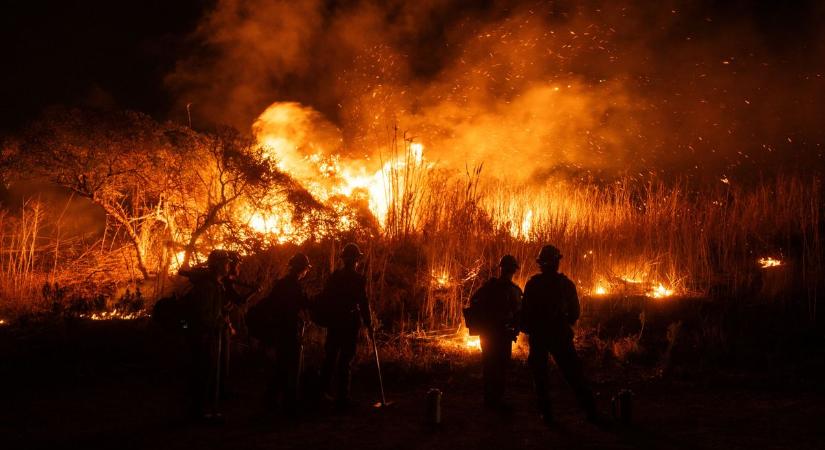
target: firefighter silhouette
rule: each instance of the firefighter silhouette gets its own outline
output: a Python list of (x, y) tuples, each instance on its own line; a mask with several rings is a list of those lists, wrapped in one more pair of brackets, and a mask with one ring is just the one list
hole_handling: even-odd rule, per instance
[(574, 392), (578, 402), (585, 412), (589, 421), (597, 422), (601, 419), (597, 412), (593, 394), (585, 377), (573, 341), (573, 332), (572, 327), (579, 318), (580, 308), (575, 284), (563, 274), (558, 271), (562, 255), (558, 249), (551, 245), (546, 245), (541, 250), (536, 260), (540, 268), (540, 273), (530, 278), (525, 287), (522, 308), (522, 329), (529, 337), (529, 349), (528, 363), (533, 376), (539, 410), (545, 423), (552, 423), (552, 413), (548, 387), (548, 353), (552, 356), (561, 373)]
[(301, 281), (311, 267), (309, 259), (303, 254), (297, 253), (289, 260), (287, 274), (275, 282), (269, 294), (250, 311), (250, 325), (254, 325), (255, 337), (259, 339), (274, 357), (266, 397), (268, 406), (275, 407), (280, 396), (284, 413), (288, 416), (297, 415), (297, 390), (301, 369), (302, 345), (305, 323), (302, 313), (309, 307), (309, 302)]
[(358, 263), (364, 255), (356, 244), (349, 243), (343, 247), (340, 257), (343, 266), (331, 273), (315, 306), (314, 321), (328, 330), (324, 347), (325, 354), (320, 374), (321, 390), (328, 391), (335, 375), (336, 379), (334, 392), (335, 396), (335, 405), (337, 409), (344, 409), (350, 406), (351, 365), (356, 353), (356, 347), (360, 329), (362, 324), (372, 333), (372, 326), (369, 306), (366, 291), (366, 278), (357, 271)]
[(187, 323), (187, 337), (191, 351), (191, 371), (189, 379), (191, 413), (197, 418), (207, 421), (219, 421), (223, 418), (219, 406), (220, 388), (222, 373), (223, 334), (227, 325), (225, 305), (227, 300), (227, 295), (224, 282), (230, 271), (230, 260), (228, 254), (221, 250), (213, 250), (208, 257), (206, 270), (200, 272), (198, 276), (190, 277), (193, 286), (184, 299), (185, 319)]
[(522, 293), (521, 289), (511, 280), (519, 267), (516, 258), (510, 255), (504, 255), (499, 262), (500, 276), (491, 278), (472, 295), (470, 302), (481, 343), (484, 395), (484, 406), (502, 410), (509, 410), (509, 406), (503, 400), (505, 389), (507, 372), (511, 358), (512, 344), (518, 334), (518, 322)]

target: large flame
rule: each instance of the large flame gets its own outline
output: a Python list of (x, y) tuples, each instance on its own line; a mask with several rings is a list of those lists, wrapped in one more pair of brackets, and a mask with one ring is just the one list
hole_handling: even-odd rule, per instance
[[(391, 154), (382, 159), (380, 150), (371, 151), (363, 158), (344, 157), (338, 130), (315, 111), (295, 103), (276, 102), (267, 108), (254, 123), (253, 130), (259, 143), (264, 146), (267, 156), (276, 162), (277, 166), (297, 179), (318, 199), (325, 202), (334, 197), (341, 196), (352, 199), (362, 196), (366, 197), (371, 212), (383, 226), (394, 197), (405, 195), (403, 189), (398, 189), (398, 174), (409, 168), (424, 165), (424, 145), (418, 142), (407, 141), (401, 154)], [(286, 209), (277, 211), (246, 211), (250, 227), (257, 232), (276, 235), (278, 242), (302, 242), (307, 236), (300, 236), (297, 228), (291, 225), (292, 219), (291, 213)]]

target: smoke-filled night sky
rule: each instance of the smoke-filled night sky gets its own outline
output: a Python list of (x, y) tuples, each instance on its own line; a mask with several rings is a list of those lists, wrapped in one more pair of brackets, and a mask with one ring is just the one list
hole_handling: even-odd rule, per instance
[(821, 164), (825, 132), (820, 124), (825, 108), (825, 37), (819, 28), (825, 8), (816, 2), (476, 1), (463, 0), (365, 1), (188, 0), (181, 2), (12, 2), (2, 20), (7, 67), (2, 72), (3, 129), (14, 130), (50, 104), (136, 109), (164, 119), (187, 123), (186, 104), (190, 104), (193, 126), (204, 130), (222, 122), (246, 131), (272, 102), (299, 102), (311, 125), (307, 139), (317, 132), (341, 148), (325, 148), (359, 158), (372, 155), (386, 143), (387, 129), (395, 125), (426, 146), (429, 157), (458, 168), (483, 162), (488, 170), (519, 179), (541, 179), (557, 171), (633, 172), (657, 169), (714, 175)]

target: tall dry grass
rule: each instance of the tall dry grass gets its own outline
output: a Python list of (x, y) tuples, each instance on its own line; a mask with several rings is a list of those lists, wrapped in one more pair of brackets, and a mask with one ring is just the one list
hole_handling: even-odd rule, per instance
[[(487, 176), (482, 167), (468, 168), (462, 173), (448, 172), (415, 155), (408, 139), (394, 140), (386, 156), (384, 193), (388, 200), (383, 229), (307, 241), (302, 250), (314, 255), (326, 254), (332, 268), (337, 247), (327, 242), (353, 239), (367, 241), (369, 290), (379, 316), (403, 329), (438, 329), (460, 325), (462, 306), (481, 282), (494, 274), (498, 258), (510, 253), (523, 263), (515, 279), (521, 286), (537, 269), (533, 260), (542, 245), (552, 243), (564, 252), (562, 270), (577, 283), (581, 295), (599, 302), (598, 287), (610, 296), (642, 296), (661, 285), (679, 295), (734, 298), (791, 297), (804, 300), (810, 318), (814, 318), (823, 275), (822, 220), (823, 201), (821, 179), (815, 176), (780, 175), (747, 185), (715, 180), (703, 184), (692, 180), (672, 181), (652, 178), (642, 182), (627, 177), (603, 184), (556, 180), (538, 185), (524, 186)], [(43, 285), (84, 285), (88, 291), (113, 280), (124, 283), (139, 278), (132, 252), (116, 227), (107, 227), (104, 235), (88, 242), (78, 237), (64, 239), (60, 233), (62, 214), (45, 214), (48, 206), (30, 201), (19, 211), (0, 210), (0, 309), (23, 311), (41, 306)], [(153, 292), (164, 293), (170, 253), (163, 230), (154, 235), (141, 234), (149, 261), (156, 261), (158, 275)], [(767, 255), (782, 260), (784, 265), (771, 271), (761, 269), (756, 261)], [(294, 252), (295, 245), (286, 245), (280, 252)]]
[(0, 210), (0, 294), (3, 309), (18, 309), (26, 305), (25, 300), (33, 298), (40, 288), (49, 278), (52, 268), (46, 267), (47, 261), (43, 256), (51, 250), (50, 246), (42, 240), (41, 231), (45, 215), (43, 205), (38, 202), (28, 202), (22, 207), (20, 216), (14, 217), (5, 210)]
[(13, 317), (55, 308), (62, 308), (69, 305), (53, 305), (54, 302), (67, 302), (77, 299), (84, 300), (111, 293), (113, 283), (124, 283), (139, 278), (132, 249), (122, 242), (117, 231), (103, 237), (64, 233), (65, 223), (73, 219), (65, 215), (68, 206), (51, 205), (32, 199), (25, 202), (18, 210), (0, 209), (0, 318)]
[[(718, 181), (701, 184), (691, 180), (669, 181), (654, 179), (640, 182), (627, 178), (601, 185), (554, 180), (540, 186), (520, 187), (506, 181), (484, 178), (480, 167), (462, 174), (451, 174), (431, 168), (409, 166), (409, 159), (391, 176), (403, 190), (388, 191), (393, 220), (384, 230), (383, 239), (371, 245), (375, 285), (371, 289), (378, 304), (404, 321), (431, 329), (460, 325), (462, 305), (485, 278), (495, 273), (495, 265), (502, 254), (514, 254), (523, 264), (515, 279), (521, 286), (537, 268), (533, 260), (541, 246), (551, 242), (564, 252), (562, 270), (578, 284), (580, 295), (596, 300), (601, 296), (642, 296), (663, 288), (673, 294), (746, 300), (771, 296), (806, 301), (810, 319), (815, 318), (817, 290), (824, 273), (821, 238), (823, 198), (820, 178), (781, 174), (749, 185)], [(761, 269), (758, 259), (769, 256), (783, 261), (781, 268)], [(770, 283), (782, 285), (765, 289)]]

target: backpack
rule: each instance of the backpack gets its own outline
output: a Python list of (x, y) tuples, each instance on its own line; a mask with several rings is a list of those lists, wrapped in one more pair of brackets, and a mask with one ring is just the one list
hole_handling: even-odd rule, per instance
[(476, 305), (472, 305), (467, 307), (463, 308), (462, 312), (464, 319), (466, 328), (467, 328), (470, 336), (476, 336), (480, 335), (482, 327), (480, 317), (479, 310)]
[(486, 306), (486, 299), (493, 288), (492, 282), (488, 281), (480, 288), (475, 292), (471, 298), (469, 306), (463, 308), (462, 312), (466, 326), (471, 336), (475, 336), (479, 335), (485, 331), (489, 324), (489, 312)]

